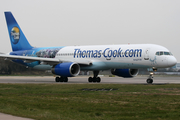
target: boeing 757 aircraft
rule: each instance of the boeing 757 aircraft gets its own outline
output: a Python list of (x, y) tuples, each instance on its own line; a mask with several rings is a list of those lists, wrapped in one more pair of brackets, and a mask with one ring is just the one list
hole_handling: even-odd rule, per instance
[[(177, 62), (176, 58), (174, 57), (168, 49), (164, 47), (159, 45), (149, 44), (143, 44), (121, 45), (102, 45), (80, 46), (71, 46), (49, 47), (37, 48), (30, 45), (17, 22), (16, 21), (11, 12), (5, 12), (5, 14), (9, 35), (12, 48), (12, 52), (5, 54), (0, 54), (0, 56), (8, 60), (12, 60), (14, 62), (36, 69), (47, 70), (51, 70), (53, 74), (58, 75), (55, 79), (56, 82), (68, 82), (68, 77), (74, 77), (78, 75), (81, 70), (93, 71), (93, 77), (89, 77), (88, 82), (99, 82), (102, 80), (98, 77), (99, 71), (104, 70), (111, 70), (112, 74), (122, 77), (133, 77), (137, 75), (139, 68), (151, 68), (155, 71), (159, 68), (164, 68), (174, 66)], [(149, 78), (147, 79), (147, 83), (153, 83), (152, 75), (150, 74)]]

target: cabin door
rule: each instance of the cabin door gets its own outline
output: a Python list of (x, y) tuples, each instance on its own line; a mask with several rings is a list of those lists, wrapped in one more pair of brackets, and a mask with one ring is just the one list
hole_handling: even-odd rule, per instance
[(150, 48), (149, 48), (145, 50), (144, 56), (144, 60), (149, 60)]

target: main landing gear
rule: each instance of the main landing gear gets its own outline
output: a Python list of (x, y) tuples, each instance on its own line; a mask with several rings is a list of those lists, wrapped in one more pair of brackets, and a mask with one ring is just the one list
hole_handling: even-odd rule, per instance
[(68, 82), (68, 77), (64, 77), (60, 76), (62, 77), (56, 77), (55, 80), (57, 82)]
[(99, 77), (97, 77), (99, 73), (99, 71), (93, 71), (94, 76), (93, 77), (89, 77), (88, 80), (90, 82), (98, 82), (98, 84), (101, 80), (101, 78)]

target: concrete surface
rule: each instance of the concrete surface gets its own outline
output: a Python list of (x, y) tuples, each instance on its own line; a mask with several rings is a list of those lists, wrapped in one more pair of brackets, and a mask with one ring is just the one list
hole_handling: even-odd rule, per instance
[[(72, 84), (72, 83), (76, 84), (89, 83), (88, 80), (88, 76), (84, 76), (68, 78), (69, 79), (68, 83), (62, 83), (60, 82), (56, 83), (55, 81), (55, 77), (51, 76), (32, 76), (28, 77), (22, 76), (0, 76), (0, 83), (24, 83), (45, 84), (43, 83), (50, 84), (48, 83), (53, 84)], [(101, 83), (106, 84), (146, 84), (146, 79), (147, 81), (148, 76), (139, 76), (132, 78), (113, 77), (107, 77), (101, 76)], [(175, 83), (180, 84), (180, 76), (178, 77), (177, 75), (176, 77), (166, 76), (162, 77), (158, 76), (156, 77), (155, 75), (153, 84), (162, 84)]]
[(34, 120), (32, 119), (26, 118), (18, 117), (6, 114), (0, 113), (0, 120)]

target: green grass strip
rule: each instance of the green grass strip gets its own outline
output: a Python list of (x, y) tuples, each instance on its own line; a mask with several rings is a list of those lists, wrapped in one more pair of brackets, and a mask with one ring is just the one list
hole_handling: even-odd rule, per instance
[(163, 120), (172, 120), (180, 118), (180, 84), (152, 85), (141, 85), (107, 84), (0, 84), (0, 112), (11, 114), (16, 116), (20, 116), (24, 117), (31, 118), (38, 120), (108, 120), (117, 120), (121, 119), (126, 120), (132, 119), (133, 120), (152, 120), (156, 119)]

